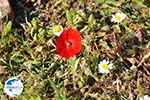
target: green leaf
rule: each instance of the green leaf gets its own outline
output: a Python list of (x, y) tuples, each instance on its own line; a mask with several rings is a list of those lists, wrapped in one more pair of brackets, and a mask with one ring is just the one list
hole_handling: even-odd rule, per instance
[(135, 56), (136, 55), (136, 51), (133, 49), (127, 49), (127, 54), (131, 56)]
[(73, 24), (73, 17), (70, 11), (68, 10), (66, 10), (66, 16), (68, 21), (72, 23), (70, 24)]
[(97, 2), (103, 3), (107, 0), (94, 0)]
[(0, 89), (3, 89), (3, 85), (1, 81), (0, 82)]
[(75, 55), (74, 57), (71, 57), (68, 62), (71, 67), (72, 74), (73, 73), (75, 73), (77, 69), (80, 59), (76, 59)]
[(106, 4), (115, 5), (119, 2), (118, 1), (110, 0), (95, 0), (97, 2), (105, 4), (104, 3)]
[(39, 28), (38, 31), (38, 35), (37, 33), (38, 38), (38, 42), (39, 40), (41, 43), (45, 43), (46, 40), (45, 37), (46, 32), (45, 29)]
[(31, 22), (33, 26), (34, 30), (37, 30), (37, 21), (34, 17)]
[(93, 14), (91, 14), (88, 19), (88, 24), (91, 28), (93, 25), (94, 21)]
[(106, 0), (105, 3), (112, 5), (116, 5), (118, 2), (119, 1), (110, 0)]
[(142, 88), (140, 82), (140, 78), (138, 76), (137, 81), (137, 87), (140, 91)]
[(7, 39), (6, 39), (11, 31), (12, 27), (12, 22), (10, 20), (5, 26), (3, 32), (2, 31), (2, 36), (1, 37), (3, 42), (6, 42)]
[(49, 80), (49, 81), (53, 89), (54, 89), (57, 96), (58, 100), (67, 100), (66, 95), (65, 95), (62, 93), (60, 91), (56, 85), (55, 82), (50, 79)]
[(107, 17), (111, 15), (112, 13), (112, 9), (108, 8), (102, 8), (100, 12), (100, 13), (103, 17)]
[(137, 5), (138, 8), (138, 6), (141, 7), (145, 7), (147, 6), (143, 4), (142, 0), (135, 0), (135, 1)]

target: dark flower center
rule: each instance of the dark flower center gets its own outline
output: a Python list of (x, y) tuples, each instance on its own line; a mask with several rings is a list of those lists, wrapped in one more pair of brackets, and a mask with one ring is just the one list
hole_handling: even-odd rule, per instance
[(69, 41), (66, 42), (66, 46), (67, 48), (71, 47), (72, 43)]

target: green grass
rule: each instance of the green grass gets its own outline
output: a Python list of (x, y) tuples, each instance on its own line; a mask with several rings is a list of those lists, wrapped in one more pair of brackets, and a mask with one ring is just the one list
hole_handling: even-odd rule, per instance
[[(4, 30), (1, 34), (0, 45), (0, 99), (11, 99), (4, 93), (3, 89), (5, 81), (11, 77), (18, 76), (24, 85), (24, 92), (20, 95), (12, 100), (137, 100), (142, 96), (146, 94), (150, 94), (150, 22), (150, 2), (147, 0), (100, 0), (87, 0), (87, 2), (84, 0), (46, 0), (41, 2), (40, 6), (36, 5), (37, 1), (33, 2), (29, 0), (15, 0), (12, 4), (16, 18), (13, 22), (9, 21), (6, 25)], [(52, 27), (59, 24), (66, 28), (74, 28), (81, 32), (82, 38), (82, 51), (74, 57), (67, 59), (62, 58), (57, 54), (55, 49), (56, 37), (53, 33)], [(97, 69), (99, 62), (104, 59), (106, 59), (113, 63), (113, 68), (109, 74), (100, 74)], [(122, 23), (116, 24), (110, 21), (112, 16), (115, 12), (123, 12), (127, 17)], [(79, 8), (85, 13), (81, 16), (78, 12)], [(118, 83), (113, 84), (114, 80)], [(26, 14), (22, 13), (20, 12), (25, 12)]]

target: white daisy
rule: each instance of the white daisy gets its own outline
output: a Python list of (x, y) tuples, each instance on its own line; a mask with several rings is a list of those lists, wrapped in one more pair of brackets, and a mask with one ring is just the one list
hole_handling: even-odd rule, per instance
[(127, 16), (123, 13), (118, 12), (114, 15), (112, 15), (111, 22), (118, 23), (122, 22), (125, 18)]
[(102, 62), (101, 60), (99, 64), (98, 65), (98, 71), (99, 73), (103, 73), (107, 74), (111, 71), (109, 70), (112, 69), (113, 64), (108, 61), (104, 60)]
[(142, 97), (138, 99), (141, 100), (150, 100), (150, 96), (146, 95), (144, 95), (143, 99)]
[(53, 30), (53, 31), (56, 36), (60, 36), (64, 29), (63, 28), (61, 25), (58, 25), (54, 27)]

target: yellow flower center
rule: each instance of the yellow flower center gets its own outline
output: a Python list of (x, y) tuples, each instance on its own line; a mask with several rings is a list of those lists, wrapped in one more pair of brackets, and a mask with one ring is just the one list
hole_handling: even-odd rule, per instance
[(107, 70), (108, 69), (108, 65), (106, 64), (102, 64), (102, 68), (103, 70)]
[(118, 21), (122, 20), (121, 19), (121, 17), (119, 16), (115, 16), (115, 20)]
[(56, 26), (55, 28), (55, 32), (61, 32), (61, 27), (60, 26)]
[(72, 43), (68, 41), (66, 43), (66, 47), (71, 47)]

